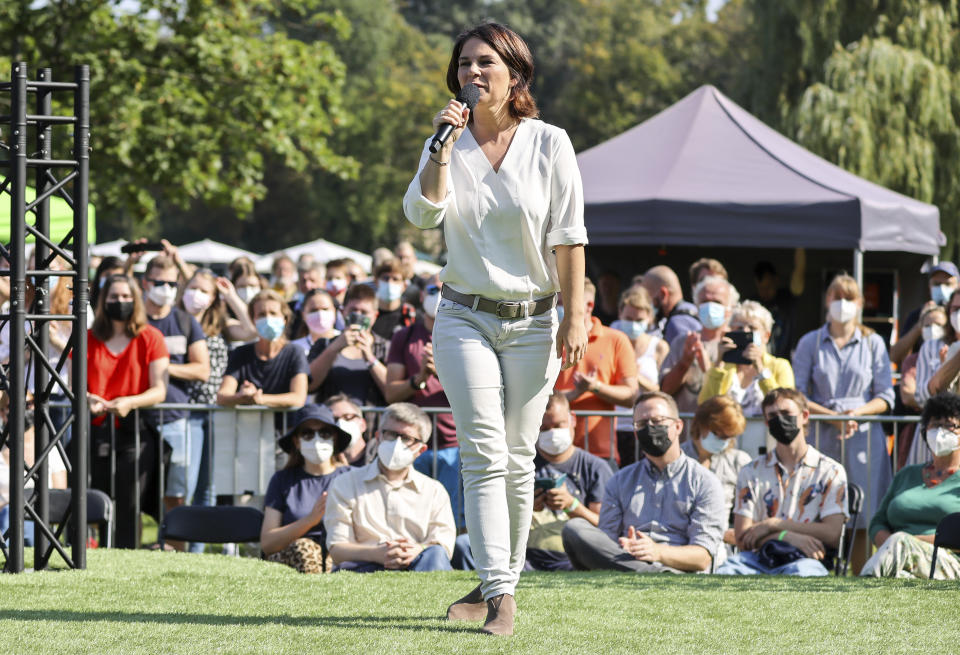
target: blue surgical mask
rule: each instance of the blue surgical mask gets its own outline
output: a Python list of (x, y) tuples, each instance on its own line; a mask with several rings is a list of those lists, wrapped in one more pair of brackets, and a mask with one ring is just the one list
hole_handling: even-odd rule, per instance
[(388, 303), (391, 303), (401, 299), (404, 291), (404, 285), (399, 283), (379, 281), (376, 292), (378, 300)]
[(937, 305), (945, 306), (950, 300), (955, 290), (955, 288), (949, 285), (944, 285), (939, 285), (931, 286), (931, 298)]
[(708, 434), (700, 439), (700, 444), (704, 449), (712, 454), (718, 454), (724, 450), (728, 445), (728, 441), (719, 437), (712, 432), (708, 432)]
[(272, 316), (267, 316), (257, 319), (256, 326), (258, 333), (261, 337), (269, 341), (273, 341), (282, 336), (285, 326), (285, 322), (282, 317)]
[(610, 327), (624, 333), (632, 340), (633, 340), (646, 333), (648, 326), (646, 321), (615, 320), (611, 323)]
[(726, 307), (717, 302), (705, 302), (699, 305), (699, 319), (704, 328), (711, 329), (716, 329), (721, 327), (726, 321)]

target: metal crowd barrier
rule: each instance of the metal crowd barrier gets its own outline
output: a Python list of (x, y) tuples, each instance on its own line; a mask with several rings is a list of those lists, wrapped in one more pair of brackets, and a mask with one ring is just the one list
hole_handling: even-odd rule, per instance
[[(140, 449), (139, 411), (155, 412), (162, 426), (164, 411), (178, 410), (206, 414), (207, 424), (212, 433), (207, 446), (214, 449), (218, 439), (222, 442), (225, 436), (217, 433), (214, 415), (220, 413), (233, 413), (238, 416), (250, 413), (257, 413), (271, 421), (274, 415), (281, 414), (281, 431), (270, 435), (270, 451), (262, 446), (257, 448), (256, 461), (257, 479), (253, 485), (246, 480), (239, 464), (242, 453), (239, 447), (243, 435), (240, 428), (242, 421), (233, 421), (235, 428), (230, 438), (235, 455), (231, 464), (232, 484), (227, 486), (232, 496), (250, 492), (261, 495), (266, 491), (266, 482), (275, 470), (268, 459), (275, 455), (275, 437), (287, 433), (288, 413), (296, 410), (249, 405), (228, 407), (213, 404), (163, 403), (152, 407), (135, 410), (135, 453)], [(850, 419), (858, 424), (880, 422), (894, 425), (892, 473), (897, 471), (897, 442), (902, 425), (919, 423), (920, 416), (875, 415), (852, 417), (841, 417), (825, 415), (810, 415), (814, 436), (814, 445), (819, 451), (822, 423)], [(603, 411), (599, 410), (576, 410), (578, 420), (594, 417), (610, 418), (610, 455), (608, 460), (615, 471), (617, 467), (617, 419), (626, 419), (632, 428), (632, 412), (628, 410)], [(387, 407), (364, 406), (360, 409), (367, 420), (368, 427), (364, 436), (368, 444), (366, 456), (370, 462), (372, 437)], [(448, 407), (422, 408), (430, 416), (432, 424), (431, 448), (433, 457), (431, 475), (436, 479), (438, 470), (437, 416), (451, 412)], [(163, 465), (163, 435), (157, 441), (157, 457), (160, 475), (157, 500), (160, 514), (158, 524), (163, 520), (166, 471)], [(114, 421), (109, 421), (111, 438), (110, 488), (108, 492), (112, 499), (116, 498), (116, 438)], [(453, 501), (458, 524), (462, 510), (462, 483)], [(867, 439), (867, 460), (868, 474), (872, 480), (871, 443)], [(134, 500), (139, 511), (139, 465), (136, 465), (134, 478), (138, 481)], [(762, 417), (747, 417), (748, 425), (763, 423)], [(213, 458), (215, 471), (219, 468), (222, 479), (224, 463)], [(870, 507), (870, 485), (864, 490), (866, 507)], [(693, 413), (681, 413), (680, 418), (691, 422)], [(634, 455), (639, 459), (639, 446), (634, 435)], [(845, 452), (845, 440), (840, 440), (841, 463)], [(585, 437), (584, 449), (589, 450), (589, 433)], [(228, 489), (217, 489), (218, 496)], [(868, 556), (871, 544), (866, 545)], [(737, 438), (739, 446), (742, 436)]]

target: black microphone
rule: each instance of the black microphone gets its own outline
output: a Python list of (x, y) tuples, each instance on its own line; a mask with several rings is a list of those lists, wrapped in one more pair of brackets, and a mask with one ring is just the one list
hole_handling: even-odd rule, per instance
[[(475, 85), (471, 83), (464, 86), (456, 97), (457, 101), (464, 105), (472, 112), (477, 103), (479, 98), (479, 88)], [(429, 149), (430, 153), (437, 153), (446, 142), (456, 127), (449, 123), (442, 123), (430, 144)]]

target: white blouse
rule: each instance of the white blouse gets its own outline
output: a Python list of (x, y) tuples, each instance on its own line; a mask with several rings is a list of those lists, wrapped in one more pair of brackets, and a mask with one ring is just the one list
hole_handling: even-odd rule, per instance
[(457, 291), (499, 300), (529, 300), (551, 295), (559, 290), (555, 255), (552, 250), (555, 246), (587, 244), (587, 236), (584, 224), (582, 183), (573, 147), (565, 131), (536, 119), (522, 119), (497, 173), (469, 130), (465, 129), (454, 146), (448, 171), (447, 196), (436, 204), (422, 196), (419, 175), (429, 158), (428, 139), (423, 150), (418, 169), (404, 197), (404, 211), (409, 221), (421, 229), (437, 227), (442, 221), (448, 252), (447, 264), (440, 273), (440, 279)]

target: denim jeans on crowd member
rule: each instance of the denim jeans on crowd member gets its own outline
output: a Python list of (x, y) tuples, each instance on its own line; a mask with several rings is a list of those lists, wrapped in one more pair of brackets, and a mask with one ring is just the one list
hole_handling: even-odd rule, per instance
[(433, 332), (433, 349), (438, 375), (451, 406), (459, 442), (464, 489), (466, 523), (484, 598), (514, 593), (524, 562), (532, 515), (535, 445), (539, 432), (539, 426), (560, 367), (554, 347), (558, 323), (555, 309), (536, 316), (505, 319), (444, 299), (440, 302)]
[[(450, 560), (447, 556), (445, 550), (442, 546), (434, 544), (427, 547), (417, 556), (405, 570), (418, 572), (445, 571), (451, 570)], [(364, 573), (384, 571), (385, 567), (379, 563), (358, 561), (345, 561), (335, 567), (333, 571), (349, 571), (359, 573)]]
[[(7, 533), (9, 529), (9, 503), (0, 509), (0, 534), (3, 538), (5, 543), (9, 545)], [(34, 523), (29, 520), (24, 520), (24, 543), (25, 547), (32, 547), (34, 544)]]
[(730, 556), (727, 561), (717, 568), (716, 573), (723, 575), (751, 575), (756, 574), (787, 575), (806, 577), (828, 576), (828, 569), (818, 560), (810, 558), (802, 558), (781, 566), (770, 568), (761, 563), (756, 551), (741, 551)]
[[(465, 526), (462, 479), (460, 473), (460, 451), (459, 447), (437, 449), (437, 473), (435, 478), (443, 485), (449, 496), (457, 528)], [(434, 453), (433, 449), (427, 449), (414, 462), (414, 470), (433, 478), (433, 465)]]
[[(526, 552), (526, 559), (523, 569), (525, 571), (571, 571), (575, 570), (567, 555), (562, 552), (539, 549), (528, 548)], [(475, 570), (476, 566), (470, 546), (469, 535), (465, 533), (457, 537), (451, 562), (453, 568), (459, 570)]]
[(162, 438), (172, 447), (164, 494), (167, 497), (184, 498), (188, 501), (194, 496), (200, 471), (203, 447), (203, 419), (192, 416), (175, 420), (161, 425)]
[[(202, 449), (196, 486), (192, 498), (192, 506), (206, 506), (211, 507), (216, 505), (213, 471), (213, 446), (212, 423), (209, 412), (193, 412), (188, 419), (194, 427), (190, 433), (195, 436), (198, 429), (203, 435), (201, 441)], [(191, 542), (187, 548), (188, 552), (195, 553), (203, 553), (205, 549), (205, 544), (198, 542)]]
[(9, 528), (9, 503), (0, 508), (0, 534), (6, 542), (6, 534)]
[[(56, 431), (59, 431), (66, 423), (71, 413), (71, 407), (50, 407), (49, 412), (51, 420)], [(62, 445), (66, 448), (72, 440), (72, 425), (65, 429), (62, 439)], [(60, 403), (67, 402), (67, 396), (52, 394), (49, 401)]]

